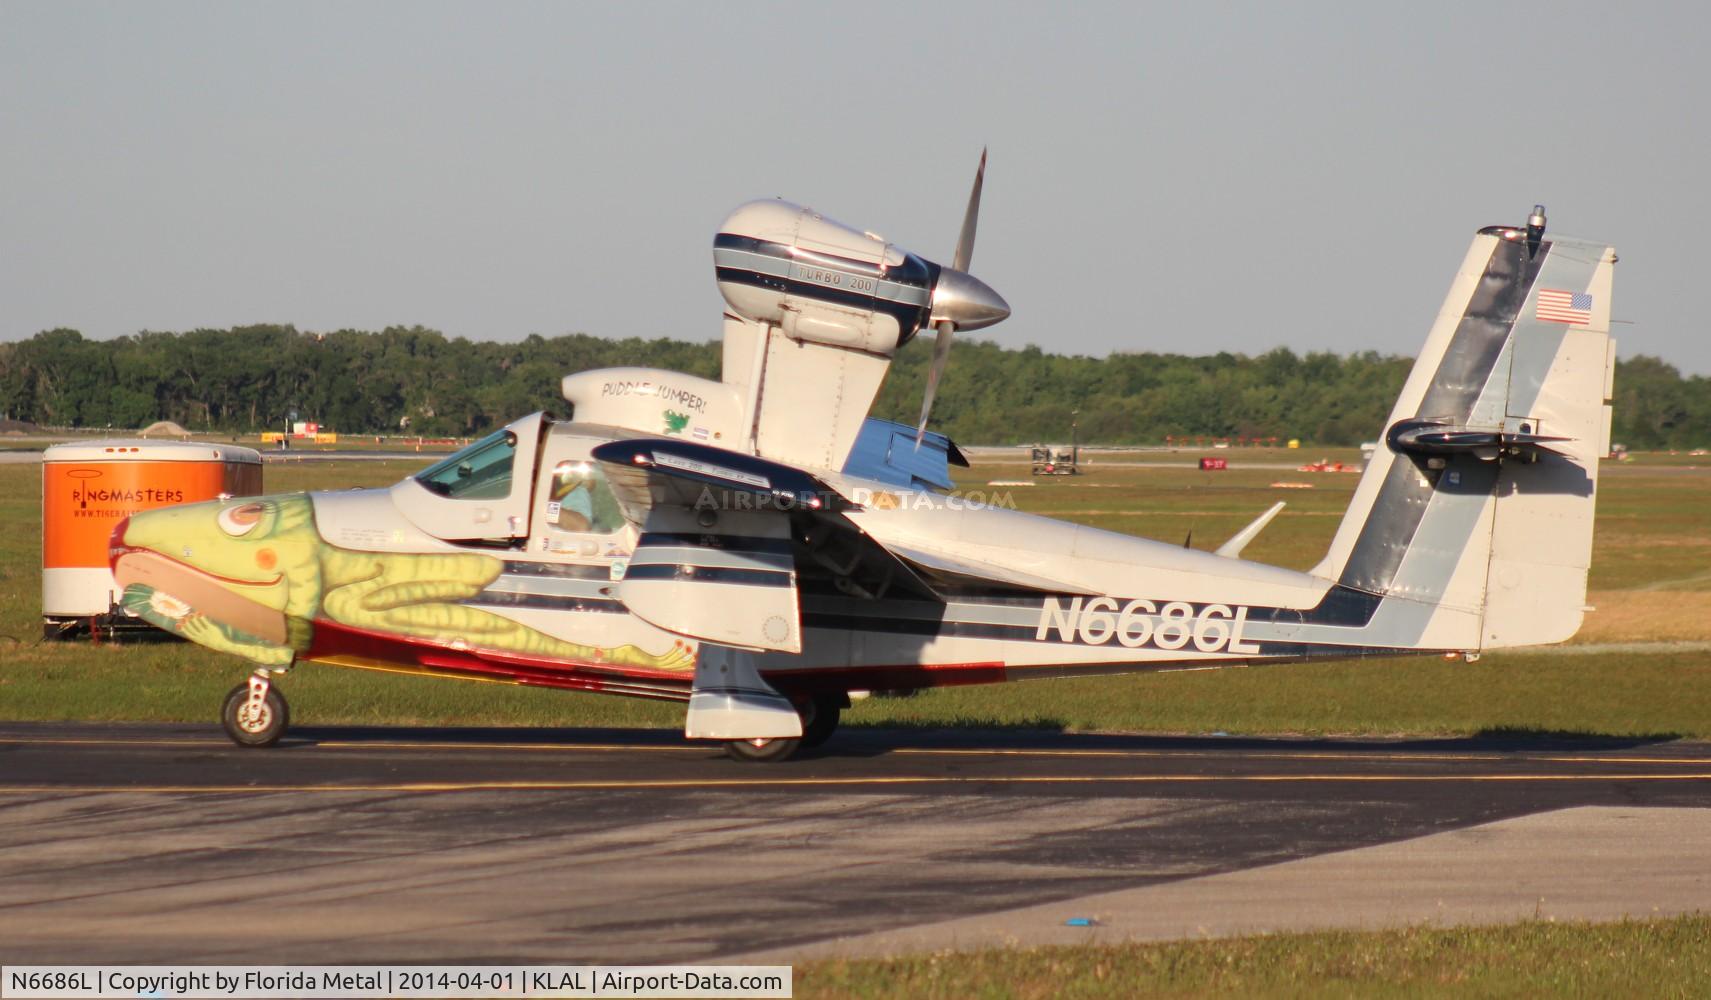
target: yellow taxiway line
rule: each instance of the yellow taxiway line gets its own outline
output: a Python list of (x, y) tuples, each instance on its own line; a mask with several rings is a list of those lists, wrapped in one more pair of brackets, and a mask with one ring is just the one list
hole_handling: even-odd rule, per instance
[(335, 785), (91, 785), (52, 784), (0, 786), (0, 795), (23, 795), (47, 793), (122, 794), (263, 794), (286, 793), (438, 793), (480, 791), (553, 791), (655, 789), (702, 790), (736, 788), (910, 786), (929, 785), (1090, 785), (1285, 783), (1443, 783), (1630, 781), (1711, 781), (1711, 773), (1597, 774), (1431, 775), (1343, 775), (1335, 774), (1185, 775), (945, 776), (861, 776), (810, 778), (779, 777), (687, 779), (426, 782), (378, 783)]
[(213, 739), (107, 738), (34, 737), (0, 737), (0, 745), (81, 745), (106, 746), (214, 746), (219, 744)]
[(519, 751), (538, 750), (612, 752), (627, 751), (684, 753), (689, 752), (707, 753), (718, 751), (719, 745), (713, 741), (701, 745), (593, 744), (539, 743), (481, 743), (390, 741), (332, 741), (314, 741), (311, 745), (316, 748), (339, 749), (413, 749), (456, 750), (512, 750)]
[[(929, 756), (1108, 758), (1184, 758), (1424, 762), (1522, 762), (1699, 766), (1711, 765), (1711, 757), (1607, 756), (1541, 753), (1519, 750), (1512, 755), (1499, 752), (1467, 753), (1395, 752), (1275, 751), (1231, 748), (1196, 750), (893, 747), (885, 752), (896, 755)], [(286, 744), (287, 748), (352, 750), (371, 749), (399, 750), (542, 751), (609, 753), (630, 751), (648, 753), (708, 753), (719, 749), (714, 741), (699, 745), (491, 742), (325, 740)], [(229, 743), (217, 738), (142, 738), (0, 737), (0, 745), (62, 745), (195, 747), (226, 749)]]
[[(475, 743), (432, 741), (308, 741), (294, 743), (287, 739), (285, 747), (345, 749), (375, 748), (382, 749), (546, 750), (611, 752), (631, 750), (649, 752), (707, 752), (718, 749), (717, 745), (688, 746), (610, 744), (524, 743)], [(112, 746), (204, 747), (211, 749), (230, 749), (233, 745), (224, 739), (213, 737), (197, 739), (137, 738), (0, 737), (0, 745), (67, 745)]]
[(920, 748), (898, 747), (889, 753), (922, 755), (1109, 757), (1197, 757), (1302, 760), (1485, 762), (1516, 761), (1566, 763), (1675, 764), (1711, 765), (1711, 758), (1545, 755), (1519, 749), (1512, 755), (1497, 752), (1459, 754), (1441, 753), (1417, 753), (1400, 750), (1392, 752), (1329, 752), (1242, 750), (1133, 750), (994, 748)]

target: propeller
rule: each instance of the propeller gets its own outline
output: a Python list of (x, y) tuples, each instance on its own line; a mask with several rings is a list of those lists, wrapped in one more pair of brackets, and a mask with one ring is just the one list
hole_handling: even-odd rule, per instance
[(971, 260), (977, 227), (987, 150), (983, 149), (950, 269), (943, 269), (934, 287), (931, 316), (937, 334), (916, 435), (916, 447), (922, 442), (936, 394), (947, 364), (956, 329), (977, 329), (997, 323), (1008, 316), (1010, 311), (1007, 303), (990, 288), (967, 273)]

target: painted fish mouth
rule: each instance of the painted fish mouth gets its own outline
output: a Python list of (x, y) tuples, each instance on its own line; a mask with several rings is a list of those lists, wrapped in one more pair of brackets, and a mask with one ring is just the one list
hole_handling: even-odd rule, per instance
[(173, 565), (226, 586), (253, 588), (270, 588), (276, 586), (283, 578), (283, 573), (276, 573), (269, 579), (257, 581), (225, 576), (195, 567), (149, 548), (122, 545), (109, 547), (109, 559), (117, 575), (119, 562), (131, 556), (145, 555)]
[(265, 582), (239, 580), (204, 571), (149, 549), (116, 547), (111, 554), (114, 579), (122, 592), (133, 586), (146, 587), (155, 594), (167, 595), (176, 605), (155, 608), (170, 619), (199, 614), (267, 642), (284, 646), (288, 640), (287, 620), (284, 613), (234, 591), (234, 587), (267, 589), (277, 586), (283, 579), (282, 573)]

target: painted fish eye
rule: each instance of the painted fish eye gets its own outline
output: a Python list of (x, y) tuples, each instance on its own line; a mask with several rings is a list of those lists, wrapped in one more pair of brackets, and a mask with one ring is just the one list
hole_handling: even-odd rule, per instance
[(224, 509), (217, 516), (217, 522), (223, 531), (234, 537), (242, 536), (253, 530), (260, 521), (266, 506), (258, 501)]

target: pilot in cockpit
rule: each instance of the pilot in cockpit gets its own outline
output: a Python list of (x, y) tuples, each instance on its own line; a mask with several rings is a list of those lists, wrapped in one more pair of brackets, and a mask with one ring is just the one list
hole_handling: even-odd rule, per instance
[(587, 461), (565, 461), (555, 467), (550, 499), (557, 505), (557, 514), (552, 523), (557, 530), (605, 534), (616, 530), (623, 524), (623, 518), (597, 467)]

